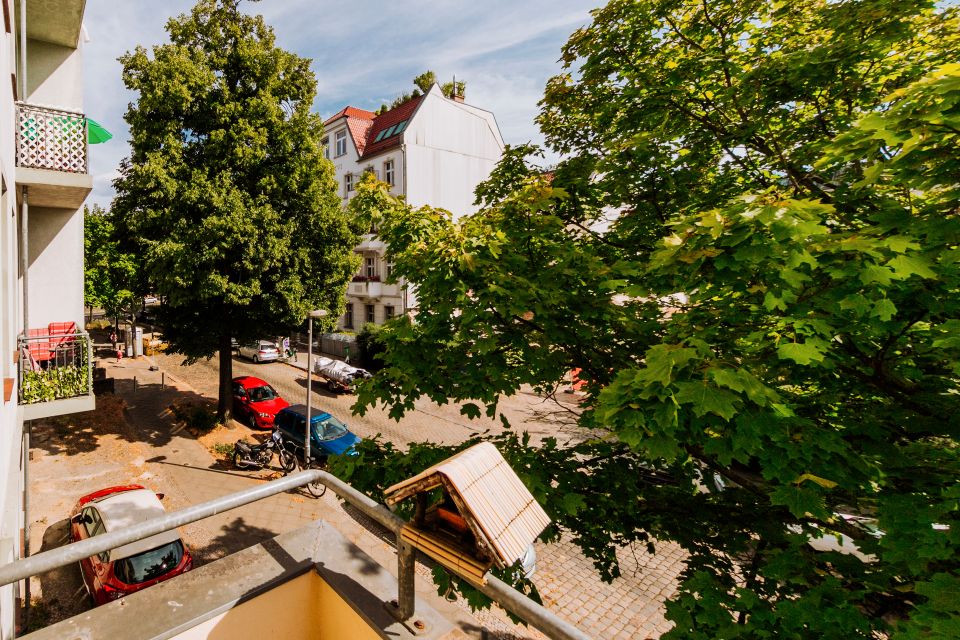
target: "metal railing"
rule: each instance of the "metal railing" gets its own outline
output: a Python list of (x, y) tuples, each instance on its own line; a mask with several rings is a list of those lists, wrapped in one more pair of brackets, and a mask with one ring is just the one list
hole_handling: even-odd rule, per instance
[(47, 169), (75, 173), (88, 173), (87, 135), (86, 118), (82, 113), (22, 103), (17, 103), (17, 128), (16, 132), (17, 148), (16, 157), (18, 167)]
[[(415, 584), (415, 547), (400, 539), (400, 532), (406, 522), (385, 507), (329, 473), (318, 470), (306, 470), (301, 472), (251, 488), (177, 511), (125, 528), (47, 551), (0, 567), (0, 586), (11, 584), (151, 536), (314, 482), (320, 482), (331, 489), (347, 502), (392, 532), (396, 537), (398, 557), (398, 582), (399, 586), (397, 616), (402, 621), (414, 616)], [(545, 633), (548, 637), (559, 640), (591, 640), (585, 633), (490, 574), (478, 589), (504, 608)]]
[(85, 332), (74, 331), (67, 333), (46, 333), (42, 335), (18, 336), (18, 403), (22, 405), (65, 399), (89, 395), (92, 389), (92, 355), (89, 335)]

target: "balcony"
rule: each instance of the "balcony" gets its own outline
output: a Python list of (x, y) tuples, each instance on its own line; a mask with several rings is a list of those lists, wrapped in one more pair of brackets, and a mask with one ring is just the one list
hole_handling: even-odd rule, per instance
[[(466, 637), (459, 624), (433, 605), (449, 610), (449, 605), (433, 595), (433, 584), (419, 591), (416, 582), (416, 545), (403, 536), (407, 523), (385, 507), (325, 471), (307, 470), (199, 504), (77, 542), (45, 550), (33, 556), (0, 566), (1, 587), (159, 533), (311, 483), (319, 483), (333, 490), (342, 500), (380, 526), (396, 544), (396, 575), (322, 520), (278, 536), (148, 588), (23, 636), (32, 640), (58, 640), (64, 638), (99, 638), (203, 640), (281, 638), (288, 640), (333, 638), (415, 640), (456, 640)], [(468, 576), (455, 565), (443, 565), (504, 608), (556, 640), (590, 640), (586, 634), (492, 575)]]
[(27, 336), (21, 335), (18, 339), (18, 403), (22, 406), (24, 419), (34, 419), (92, 410), (96, 407), (92, 388), (92, 354), (89, 334), (76, 330), (75, 323), (52, 323), (45, 329), (30, 329)]
[(87, 129), (85, 116), (81, 113), (21, 103), (17, 103), (16, 138), (17, 184), (29, 187), (29, 205), (59, 208), (79, 208), (92, 188), (92, 179), (88, 172)]
[(393, 297), (401, 298), (403, 289), (401, 285), (396, 283), (384, 283), (380, 281), (379, 276), (355, 276), (353, 280), (348, 287), (347, 294), (351, 296), (370, 298)]

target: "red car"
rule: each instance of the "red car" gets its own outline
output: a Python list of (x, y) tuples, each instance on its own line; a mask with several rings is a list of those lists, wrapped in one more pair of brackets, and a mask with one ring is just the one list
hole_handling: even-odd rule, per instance
[(238, 420), (245, 420), (252, 428), (272, 429), (275, 417), (278, 412), (289, 405), (268, 383), (261, 379), (251, 376), (246, 376), (233, 379), (233, 411)]
[[(116, 548), (80, 562), (82, 576), (86, 588), (96, 605), (105, 604), (193, 569), (193, 559), (176, 529)], [(160, 501), (161, 496), (139, 485), (129, 485), (106, 488), (82, 497), (71, 513), (71, 540), (76, 542), (105, 533), (125, 528), (164, 514), (165, 510)]]

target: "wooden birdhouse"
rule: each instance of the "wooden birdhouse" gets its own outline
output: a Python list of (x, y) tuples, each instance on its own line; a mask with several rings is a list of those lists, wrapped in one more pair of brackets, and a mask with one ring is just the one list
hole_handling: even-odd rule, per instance
[(393, 505), (412, 497), (418, 502), (414, 520), (402, 529), (402, 537), (438, 562), (477, 583), (482, 583), (491, 566), (508, 567), (520, 560), (537, 537), (551, 521), (547, 515), (493, 444), (481, 443), (425, 470), (416, 476), (388, 488), (385, 493), (387, 505)]

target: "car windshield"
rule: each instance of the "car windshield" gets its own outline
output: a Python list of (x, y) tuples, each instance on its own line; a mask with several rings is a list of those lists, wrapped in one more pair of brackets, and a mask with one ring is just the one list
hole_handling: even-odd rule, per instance
[(314, 431), (318, 436), (321, 441), (327, 441), (336, 439), (346, 434), (347, 430), (346, 426), (334, 417), (330, 416), (324, 420), (314, 423)]
[(177, 540), (134, 556), (118, 560), (114, 564), (114, 573), (118, 579), (127, 584), (137, 584), (157, 578), (169, 572), (179, 565), (184, 551), (181, 541)]
[(248, 396), (251, 402), (259, 402), (272, 400), (279, 397), (276, 391), (270, 385), (263, 385), (265, 386), (256, 387), (247, 389)]

